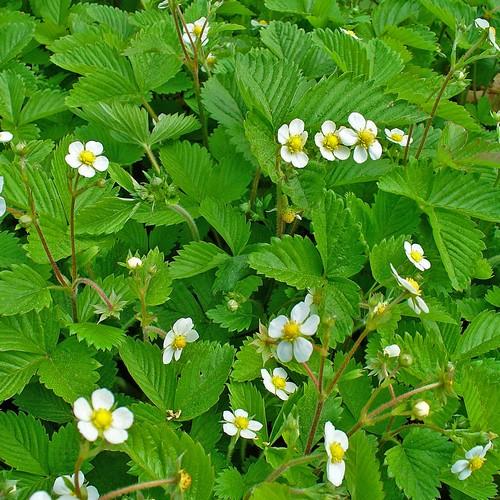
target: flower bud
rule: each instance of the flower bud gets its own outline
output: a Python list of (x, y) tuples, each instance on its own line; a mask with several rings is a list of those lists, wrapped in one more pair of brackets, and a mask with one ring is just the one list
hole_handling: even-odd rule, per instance
[(426, 402), (427, 401), (421, 400), (414, 404), (412, 412), (413, 417), (419, 419), (424, 418), (428, 416), (430, 412), (430, 405)]
[(393, 345), (386, 346), (383, 350), (384, 355), (389, 357), (391, 358), (395, 357), (399, 357), (401, 351), (400, 347), (396, 344), (391, 344)]
[(229, 299), (227, 302), (227, 308), (232, 312), (234, 312), (238, 310), (240, 306), (240, 304), (234, 299)]
[(375, 316), (377, 315), (381, 315), (386, 311), (388, 303), (384, 301), (380, 302), (378, 302), (373, 309), (373, 315)]
[(137, 257), (130, 257), (127, 261), (127, 267), (132, 270), (133, 270), (142, 266), (143, 263), (141, 259)]

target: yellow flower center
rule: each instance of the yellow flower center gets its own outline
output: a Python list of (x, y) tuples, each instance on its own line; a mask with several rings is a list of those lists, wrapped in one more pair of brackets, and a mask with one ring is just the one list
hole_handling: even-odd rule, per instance
[(359, 140), (363, 146), (363, 147), (367, 148), (372, 145), (375, 140), (376, 136), (373, 132), (367, 129), (365, 129), (358, 133)]
[(413, 260), (417, 262), (420, 262), (423, 258), (423, 254), (415, 250), (411, 250), (410, 255)]
[(206, 63), (210, 66), (213, 66), (216, 62), (216, 57), (214, 55), (210, 54), (209, 54), (206, 59)]
[(411, 285), (414, 290), (413, 294), (414, 293), (416, 295), (420, 295), (421, 293), (420, 287), (418, 283), (412, 278), (406, 278), (406, 281)]
[(293, 135), (288, 139), (287, 144), (287, 145), (289, 149), (292, 153), (296, 153), (302, 151), (303, 149), (303, 144), (302, 139), (300, 135)]
[(341, 445), (337, 442), (333, 442), (330, 446), (331, 460), (332, 463), (340, 463), (343, 459), (345, 452)]
[(262, 19), (258, 21), (259, 24), (263, 26), (267, 26), (268, 24), (268, 22), (266, 20)]
[(112, 413), (108, 410), (100, 408), (102, 409), (93, 410), (95, 411), (92, 414), (91, 420), (93, 424), (97, 429), (102, 431), (106, 430), (111, 426), (112, 420)]
[(295, 211), (291, 209), (288, 209), (284, 211), (282, 215), (282, 219), (285, 223), (290, 224), (295, 221), (296, 215), (297, 215)]
[(469, 467), (471, 471), (474, 471), (480, 469), (483, 465), (486, 459), (479, 456), (476, 456), (469, 460)]
[(385, 302), (379, 302), (375, 307), (373, 311), (375, 315), (381, 315), (386, 311), (387, 307), (387, 303)]
[(183, 349), (186, 345), (187, 344), (186, 337), (183, 335), (177, 335), (174, 339), (173, 344), (172, 344), (175, 349)]
[(181, 491), (185, 491), (190, 488), (190, 487), (192, 483), (192, 478), (190, 474), (188, 473), (183, 469), (181, 469), (179, 473), (179, 480), (178, 484)]
[(285, 389), (286, 385), (286, 379), (282, 377), (278, 376), (273, 376), (272, 378), (272, 382), (274, 386), (278, 389), (282, 390)]
[(356, 37), (356, 35), (354, 31), (352, 30), (345, 30), (345, 33), (352, 37)]
[(286, 341), (292, 342), (296, 340), (300, 335), (300, 327), (298, 323), (294, 321), (289, 321), (284, 325), (283, 330), (283, 336)]
[(84, 150), (79, 154), (79, 158), (81, 162), (87, 165), (93, 165), (94, 162), (96, 158), (95, 154), (88, 150)]
[(325, 135), (323, 142), (323, 146), (327, 149), (331, 151), (336, 150), (339, 145), (339, 141), (340, 143), (338, 136), (332, 133)]
[(403, 135), (399, 133), (393, 133), (392, 135), (391, 133), (391, 137), (394, 141), (398, 142), (402, 141), (403, 137)]
[(241, 416), (237, 416), (234, 421), (234, 425), (241, 430), (244, 430), (248, 428), (249, 422), (248, 418)]
[(196, 24), (195, 24), (193, 28), (193, 33), (196, 37), (200, 37), (203, 31), (203, 26)]

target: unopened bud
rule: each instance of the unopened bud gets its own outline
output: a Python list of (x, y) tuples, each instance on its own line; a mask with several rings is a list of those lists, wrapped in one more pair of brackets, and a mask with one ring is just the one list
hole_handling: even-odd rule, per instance
[(386, 310), (388, 305), (388, 303), (384, 301), (382, 302), (377, 303), (373, 309), (373, 314), (374, 316), (378, 315), (382, 315)]
[(408, 367), (412, 365), (413, 363), (413, 356), (410, 354), (407, 353), (400, 355), (399, 360), (400, 365), (404, 367)]
[(383, 350), (384, 355), (387, 356), (391, 358), (400, 356), (401, 349), (400, 348), (397, 344), (391, 344), (393, 345), (386, 346)]
[(142, 266), (143, 263), (141, 259), (137, 257), (130, 257), (127, 261), (127, 265), (129, 269), (133, 270)]
[(416, 403), (415, 403), (413, 407), (412, 414), (414, 417), (419, 419), (424, 418), (428, 416), (430, 412), (430, 406), (426, 401), (422, 400), (421, 400)]
[(238, 310), (240, 306), (240, 304), (234, 299), (229, 299), (227, 302), (227, 307), (230, 311), (234, 312)]

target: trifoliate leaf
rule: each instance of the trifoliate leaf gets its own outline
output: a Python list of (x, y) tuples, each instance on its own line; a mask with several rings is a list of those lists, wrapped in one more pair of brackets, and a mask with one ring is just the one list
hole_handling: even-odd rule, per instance
[(125, 339), (125, 332), (121, 329), (107, 325), (90, 323), (77, 323), (69, 326), (70, 333), (77, 336), (79, 341), (85, 341), (90, 346), (103, 350), (110, 350), (114, 347), (120, 346)]

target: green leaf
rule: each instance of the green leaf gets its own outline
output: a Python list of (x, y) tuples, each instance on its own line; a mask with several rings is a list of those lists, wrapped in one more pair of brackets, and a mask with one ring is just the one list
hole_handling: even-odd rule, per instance
[(24, 252), (19, 244), (19, 240), (11, 233), (3, 230), (0, 234), (0, 248), (2, 249), (2, 253), (0, 256), (0, 269), (9, 267), (13, 264), (25, 264), (27, 260)]
[(372, 24), (377, 35), (381, 35), (389, 26), (396, 26), (404, 21), (411, 16), (415, 12), (413, 3), (406, 0), (383, 0), (374, 8), (372, 16)]
[[(172, 477), (178, 473), (179, 466), (191, 476), (192, 483), (185, 497), (200, 500), (208, 500), (211, 494), (213, 482), (213, 471), (209, 456), (205, 452), (200, 444), (195, 442), (184, 432), (174, 432), (167, 422), (155, 425), (147, 423), (140, 425), (133, 425), (129, 432), (129, 439), (120, 447), (132, 458), (132, 467), (131, 472), (140, 477), (143, 481), (164, 479)], [(164, 487), (171, 488), (171, 484)]]
[(200, 213), (216, 230), (223, 238), (229, 246), (234, 255), (239, 255), (246, 245), (250, 237), (250, 226), (246, 220), (245, 216), (241, 211), (237, 210), (230, 206), (224, 204), (213, 198), (207, 198), (200, 204)]
[[(38, 371), (41, 382), (59, 396), (69, 403), (73, 403), (78, 397), (90, 394), (93, 390), (99, 378), (97, 369), (101, 365), (92, 357), (93, 352), (90, 348), (78, 342), (76, 338), (70, 337), (59, 344), (40, 364)], [(60, 375), (64, 373), (63, 377)]]
[(397, 238), (393, 237), (388, 240), (383, 240), (378, 244), (373, 246), (370, 256), (370, 264), (373, 277), (381, 284), (391, 288), (395, 287), (396, 282), (391, 270), (390, 263), (397, 269), (408, 261), (404, 252), (404, 246), (405, 237), (401, 236)]
[[(287, 485), (274, 482), (275, 483), (263, 483), (259, 485), (253, 490), (250, 500), (289, 500), (291, 497), (291, 493), (290, 489)], [(274, 2), (285, 2), (288, 4), (290, 0), (272, 0)], [(293, 1), (299, 1), (297, 0), (292, 0)], [(271, 0), (266, 0), (270, 2)]]
[(0, 272), (0, 314), (9, 315), (22, 314), (33, 310), (38, 311), (51, 305), (52, 299), (48, 288), (49, 284), (43, 276), (27, 265), (17, 265), (15, 264), (11, 266), (11, 270), (5, 270)]
[(179, 420), (189, 420), (204, 413), (217, 403), (222, 392), (230, 372), (234, 354), (234, 349), (228, 344), (221, 345), (216, 343), (197, 342), (187, 347), (182, 356), (182, 367), (180, 371), (180, 377), (176, 382), (176, 390), (174, 408), (182, 411)]
[(11, 352), (0, 352), (0, 403), (21, 392), (31, 379), (36, 372), (40, 363), (43, 358), (40, 355), (28, 353), (9, 351)]
[(438, 487), (440, 483), (439, 477), (441, 469), (449, 465), (453, 448), (453, 444), (440, 434), (428, 429), (412, 429), (405, 437), (402, 443), (388, 450), (385, 455), (389, 470), (390, 477), (394, 477), (399, 488), (403, 489), (406, 495), (414, 500), (428, 500), (439, 496)]
[(192, 116), (180, 114), (163, 115), (160, 120), (156, 124), (152, 132), (148, 144), (153, 145), (160, 142), (179, 138), (181, 136), (191, 132), (200, 128), (200, 124), (196, 118)]
[(459, 359), (467, 359), (479, 356), (500, 347), (500, 315), (492, 311), (484, 311), (474, 318), (460, 338), (455, 352)]
[(69, 474), (74, 471), (74, 466), (78, 458), (80, 450), (80, 441), (81, 437), (75, 425), (72, 423), (62, 427), (52, 435), (48, 450), (48, 462), (51, 474), (56, 475)]
[(233, 467), (231, 467), (221, 471), (217, 476), (214, 491), (218, 498), (225, 500), (241, 500), (246, 492), (246, 485), (243, 477), (237, 469)]
[(212, 243), (200, 241), (201, 242), (192, 242), (182, 248), (175, 257), (170, 266), (171, 275), (173, 279), (180, 279), (198, 275), (216, 267), (229, 257), (228, 255)]
[(20, 53), (32, 39), (34, 32), (34, 24), (27, 22), (25, 23), (10, 23), (1, 26), (0, 33), (0, 68)]
[(233, 370), (231, 373), (231, 378), (238, 382), (246, 382), (260, 377), (260, 371), (263, 364), (262, 355), (257, 351), (256, 347), (252, 345), (251, 340), (247, 340), (236, 354), (236, 360), (233, 366)]
[(69, 326), (70, 332), (73, 335), (77, 335), (79, 341), (84, 340), (88, 345), (100, 350), (110, 350), (114, 347), (120, 346), (126, 338), (125, 333), (122, 329), (107, 325), (90, 323), (77, 323)]
[(17, 415), (12, 412), (2, 412), (0, 415), (0, 433), (2, 437), (0, 441), (0, 459), (10, 466), (15, 468), (20, 471), (41, 475), (48, 475), (48, 447), (49, 441), (47, 433), (39, 421), (30, 416), (21, 413)]
[(343, 200), (339, 198), (331, 191), (327, 191), (317, 207), (312, 212), (312, 220), (315, 238), (318, 250), (321, 255), (325, 272), (328, 277), (349, 277), (362, 270), (365, 259), (364, 250), (359, 227), (354, 220), (349, 210), (345, 208)]
[(377, 439), (373, 436), (361, 431), (353, 435), (349, 441), (349, 448), (346, 455), (346, 480), (348, 491), (350, 492), (352, 500), (364, 500), (368, 498), (372, 500), (383, 500), (385, 497), (381, 480), (380, 466), (377, 456)]
[(237, 409), (242, 409), (248, 412), (253, 419), (263, 424), (262, 430), (258, 432), (259, 439), (266, 441), (268, 436), (267, 428), (266, 409), (264, 399), (261, 394), (253, 384), (249, 383), (241, 384), (233, 383), (229, 385), (230, 401), (231, 408), (233, 411)]
[(219, 304), (214, 308), (207, 311), (206, 312), (207, 317), (218, 324), (232, 332), (235, 331), (240, 332), (249, 328), (254, 318), (252, 311), (252, 306), (250, 302), (244, 302), (234, 311), (228, 309), (227, 303)]
[(303, 238), (299, 236), (293, 236), (286, 235), (281, 239), (273, 238), (271, 244), (262, 245), (260, 249), (249, 255), (249, 265), (259, 273), (300, 289), (319, 286), (323, 283), (322, 272), (322, 265), (320, 256), (313, 244), (308, 238)]
[(162, 361), (162, 353), (156, 345), (149, 344), (128, 338), (121, 346), (119, 350), (120, 356), (132, 377), (145, 394), (156, 406), (164, 411), (170, 409), (174, 409), (174, 400), (177, 382), (176, 378), (177, 370), (175, 364), (164, 365)]
[(25, 105), (24, 105), (19, 118), (19, 124), (22, 125), (30, 123), (48, 117), (66, 110), (65, 99), (65, 95), (58, 91), (46, 89), (33, 93)]
[(474, 9), (468, 4), (459, 0), (419, 0), (422, 5), (433, 15), (453, 30), (455, 30), (459, 21), (466, 24), (471, 24), (474, 17)]

